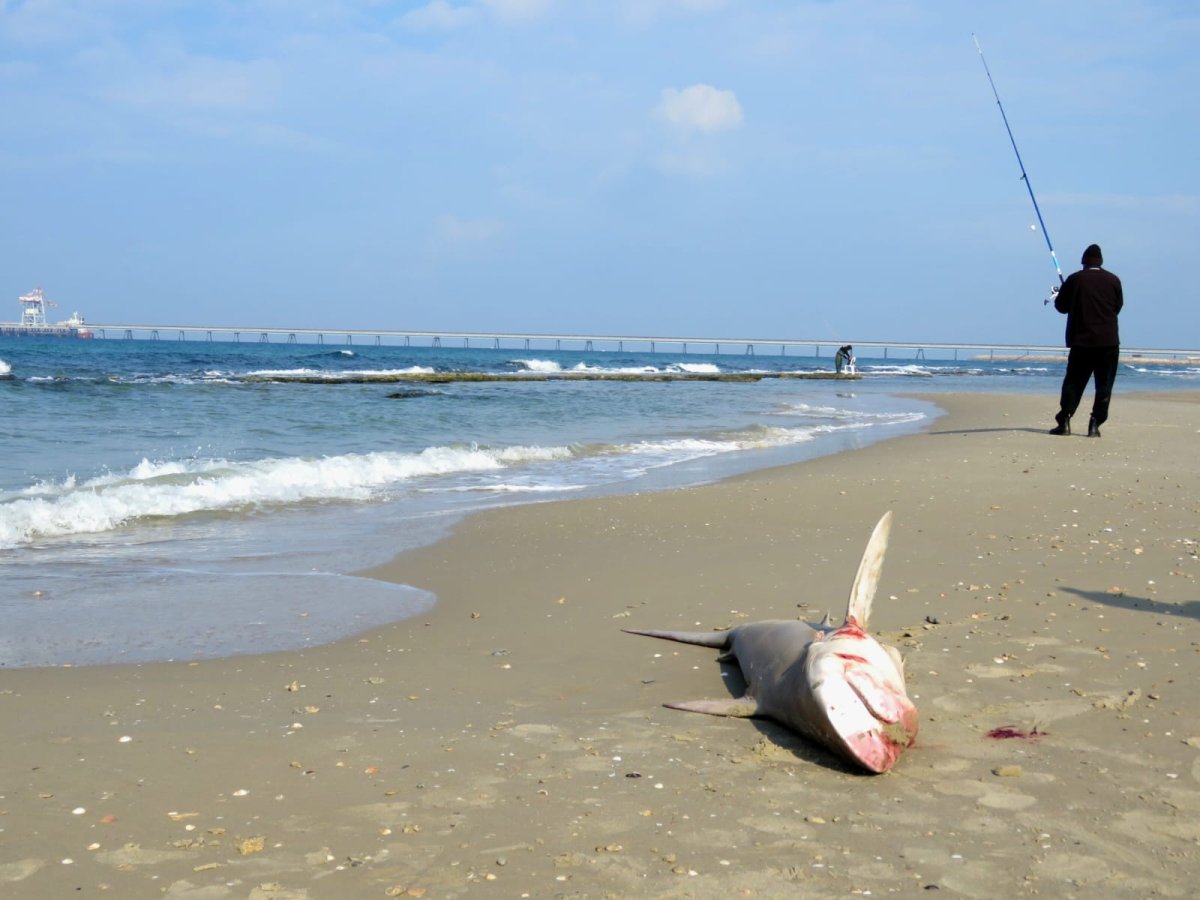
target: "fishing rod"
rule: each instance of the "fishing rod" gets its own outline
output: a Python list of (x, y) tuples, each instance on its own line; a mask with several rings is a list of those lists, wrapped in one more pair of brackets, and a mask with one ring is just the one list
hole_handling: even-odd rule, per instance
[[(998, 106), (1021, 172), (1021, 178), (1024, 182), (1027, 189), (1059, 280), (1060, 286), (1065, 282), (1060, 265), (1053, 247), (1029, 179), (992, 76), (988, 67), (981, 47), (976, 35), (972, 34), (973, 39)], [(1050, 298), (1044, 299), (1044, 305), (1049, 304)], [(1052, 293), (1057, 293), (1059, 286), (1053, 288)]]

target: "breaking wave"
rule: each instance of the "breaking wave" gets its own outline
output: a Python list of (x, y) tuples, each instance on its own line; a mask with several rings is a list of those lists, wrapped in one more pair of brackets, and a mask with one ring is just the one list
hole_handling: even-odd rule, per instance
[(383, 452), (318, 458), (283, 458), (241, 462), (214, 460), (152, 462), (145, 459), (126, 473), (108, 473), (79, 483), (72, 476), (57, 484), (43, 484), (0, 497), (0, 548), (8, 548), (40, 539), (110, 531), (142, 519), (171, 519), (204, 512), (248, 512), (295, 504), (383, 499), (389, 488), (426, 477), (501, 470), (510, 466), (567, 458), (573, 452), (568, 448), (523, 447), (491, 448), (465, 447), (432, 447), (418, 453)]
[(566, 370), (556, 361), (537, 358), (512, 359), (511, 364), (518, 367), (519, 372), (544, 375), (562, 373), (567, 371), (577, 373), (611, 375), (649, 375), (672, 374), (709, 375), (721, 374), (725, 370), (713, 363), (672, 363), (661, 366), (650, 364), (627, 366), (616, 365), (608, 366), (585, 362), (580, 362)]
[(868, 414), (795, 403), (779, 413), (801, 418), (795, 426), (755, 425), (738, 430), (620, 443), (579, 444), (568, 446), (433, 446), (418, 452), (371, 452), (312, 458), (297, 457), (236, 461), (222, 459), (144, 460), (127, 471), (106, 473), (78, 481), (74, 476), (0, 495), (0, 549), (71, 535), (100, 534), (140, 522), (169, 521), (199, 514), (251, 515), (285, 507), (309, 504), (387, 502), (417, 492), (554, 493), (625, 481), (655, 469), (724, 454), (783, 447), (809, 442), (822, 434), (918, 420), (923, 414)]

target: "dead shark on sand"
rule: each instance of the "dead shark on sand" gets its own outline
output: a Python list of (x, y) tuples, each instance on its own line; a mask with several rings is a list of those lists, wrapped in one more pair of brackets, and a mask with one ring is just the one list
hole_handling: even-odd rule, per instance
[(883, 645), (866, 633), (872, 602), (878, 585), (891, 524), (890, 510), (880, 520), (871, 535), (852, 586), (844, 624), (834, 629), (827, 620), (814, 625), (795, 620), (770, 620), (740, 625), (723, 632), (694, 632), (624, 629), (631, 633), (725, 650), (719, 662), (737, 662), (747, 683), (744, 696), (735, 698), (668, 703), (668, 707), (713, 715), (769, 718), (817, 742), (871, 772), (886, 773), (915, 738), (918, 730), (918, 712), (906, 693), (902, 659), (895, 648)]

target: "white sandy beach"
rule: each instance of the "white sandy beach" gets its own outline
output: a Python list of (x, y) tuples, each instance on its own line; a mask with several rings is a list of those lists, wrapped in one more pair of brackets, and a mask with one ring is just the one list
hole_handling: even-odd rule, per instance
[[(98, 896), (157, 898), (909, 896), (937, 889), (940, 896), (1189, 897), (1200, 874), (1200, 718), (1193, 704), (1200, 649), (1198, 547), (1200, 397), (1193, 393), (1122, 395), (1100, 440), (1046, 436), (1054, 403), (1045, 397), (985, 394), (931, 397), (948, 411), (924, 433), (696, 489), (508, 508), (468, 518), (446, 541), (406, 554), (371, 574), (433, 590), (440, 600), (431, 614), (313, 650), (192, 663), (0, 671), (0, 894), (15, 898)], [(921, 712), (921, 736), (889, 775), (865, 776), (770, 722), (713, 718), (663, 708), (663, 702), (724, 694), (714, 652), (621, 634), (622, 626), (713, 629), (757, 618), (838, 616), (870, 527), (887, 508), (896, 516), (871, 631), (906, 654), (910, 693)]]

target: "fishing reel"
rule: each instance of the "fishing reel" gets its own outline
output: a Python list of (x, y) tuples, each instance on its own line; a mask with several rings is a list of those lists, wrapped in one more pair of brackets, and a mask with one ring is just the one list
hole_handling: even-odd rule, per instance
[(1058, 294), (1060, 290), (1060, 286), (1056, 285), (1052, 287), (1050, 295), (1044, 299), (1043, 304), (1044, 306), (1049, 305), (1052, 301), (1056, 300)]

